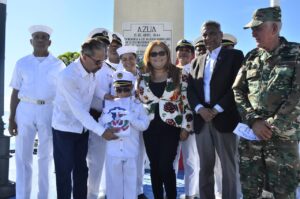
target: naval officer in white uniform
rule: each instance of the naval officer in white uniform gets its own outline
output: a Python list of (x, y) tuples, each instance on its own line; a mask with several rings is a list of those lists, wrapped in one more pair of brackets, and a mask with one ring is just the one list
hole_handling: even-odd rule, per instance
[(56, 81), (58, 74), (65, 66), (62, 61), (53, 56), (48, 50), (51, 43), (50, 37), (52, 30), (50, 27), (42, 25), (34, 25), (29, 28), (32, 37), (30, 42), (33, 47), (33, 53), (24, 57), (17, 61), (10, 85), (13, 89), (11, 97), (10, 107), (9, 128), (10, 135), (16, 136), (16, 198), (21, 199), (29, 199), (31, 194), (32, 184), (32, 170), (33, 148), (35, 138), (37, 133), (39, 142), (38, 147), (38, 190), (37, 199), (46, 199), (50, 196), (48, 195), (49, 187), (49, 169), (52, 161), (52, 137), (51, 122), (53, 107), (52, 102), (55, 96), (56, 88)]

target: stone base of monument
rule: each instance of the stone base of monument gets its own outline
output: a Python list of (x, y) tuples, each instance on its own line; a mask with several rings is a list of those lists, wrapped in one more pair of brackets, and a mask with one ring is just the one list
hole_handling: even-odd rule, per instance
[(15, 196), (15, 183), (10, 181), (4, 185), (1, 185), (0, 188), (0, 199), (5, 199)]

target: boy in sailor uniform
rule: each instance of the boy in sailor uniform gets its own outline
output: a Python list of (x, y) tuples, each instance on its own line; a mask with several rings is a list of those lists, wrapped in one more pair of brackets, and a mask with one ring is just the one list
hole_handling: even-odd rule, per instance
[(108, 127), (119, 128), (119, 131), (115, 134), (120, 138), (113, 141), (108, 141), (106, 147), (106, 191), (107, 199), (118, 199), (116, 198), (132, 199), (137, 197), (137, 163), (139, 152), (139, 141), (140, 133), (148, 128), (149, 123), (149, 119), (145, 110), (140, 102), (132, 95), (132, 91), (135, 79), (131, 72), (124, 71), (118, 71), (113, 74), (113, 84), (116, 94), (116, 98), (113, 100), (106, 100), (105, 103), (102, 115), (99, 122)]
[[(134, 88), (132, 92), (134, 95), (136, 88), (137, 84), (137, 80), (139, 79), (141, 73), (137, 67), (137, 50), (138, 50), (137, 46), (123, 46), (117, 49), (117, 53), (119, 54), (122, 67), (125, 70), (132, 73), (135, 78), (135, 81), (134, 85), (135, 89)], [(139, 147), (140, 145), (138, 160), (138, 168), (137, 166), (138, 173), (138, 177), (137, 184), (138, 194), (137, 199), (147, 199), (147, 198), (144, 193), (143, 186), (143, 182), (145, 170), (146, 153), (142, 134), (140, 134), (140, 138), (139, 139), (140, 142)]]

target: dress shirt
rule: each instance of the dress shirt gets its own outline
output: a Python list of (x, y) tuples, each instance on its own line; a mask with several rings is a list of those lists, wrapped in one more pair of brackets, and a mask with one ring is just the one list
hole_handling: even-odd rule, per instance
[(105, 130), (102, 126), (95, 121), (89, 113), (93, 96), (95, 92), (96, 82), (95, 73), (89, 73), (86, 71), (81, 63), (80, 59), (78, 59), (72, 63), (64, 70), (60, 74), (58, 78), (58, 84), (56, 96), (54, 102), (54, 108), (52, 122), (52, 127), (58, 130), (63, 131), (75, 133), (82, 133), (84, 128), (91, 130), (100, 136), (102, 135)]
[(65, 66), (63, 62), (50, 54), (46, 57), (40, 58), (35, 56), (32, 54), (24, 57), (17, 61), (10, 84), (11, 87), (19, 91), (18, 96), (19, 99), (26, 98), (32, 100), (44, 100), (51, 103), (54, 99), (56, 90), (56, 84), (58, 73), (63, 70)]
[[(203, 78), (204, 84), (204, 92), (205, 102), (209, 104), (210, 102), (210, 83), (215, 65), (217, 61), (218, 56), (221, 49), (221, 46), (208, 53), (207, 57), (206, 58), (206, 62), (204, 72), (204, 80)], [(220, 105), (216, 104), (214, 107), (218, 112), (222, 112), (224, 111), (222, 107)], [(196, 113), (200, 108), (204, 107), (203, 106), (202, 104), (198, 104), (195, 108)]]

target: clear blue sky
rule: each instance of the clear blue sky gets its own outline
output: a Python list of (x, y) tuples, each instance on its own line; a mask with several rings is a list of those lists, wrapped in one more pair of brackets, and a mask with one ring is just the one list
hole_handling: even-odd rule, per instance
[[(114, 12), (113, 0), (14, 0), (7, 0), (6, 40), (5, 79), (5, 110), (8, 110), (8, 104), (11, 91), (8, 85), (10, 80), (15, 63), (18, 59), (32, 52), (32, 48), (29, 42), (30, 36), (28, 31), (28, 27), (35, 24), (44, 24), (53, 28), (52, 43), (50, 50), (56, 56), (67, 51), (79, 51), (81, 42), (82, 43), (92, 29), (99, 27), (105, 27), (112, 30), (113, 26), (113, 10)], [(269, 7), (269, 0), (185, 0), (184, 15), (185, 38), (191, 40), (199, 36), (201, 24), (205, 21), (211, 19), (220, 22), (222, 27), (223, 32), (227, 32), (235, 35), (238, 39), (238, 44), (236, 47), (244, 51), (244, 54), (256, 46), (252, 38), (250, 30), (243, 30), (242, 28), (251, 18), (253, 11), (259, 7)], [(300, 33), (299, 22), (300, 0), (281, 0), (282, 16), (283, 26), (281, 34), (291, 41), (300, 42)]]

